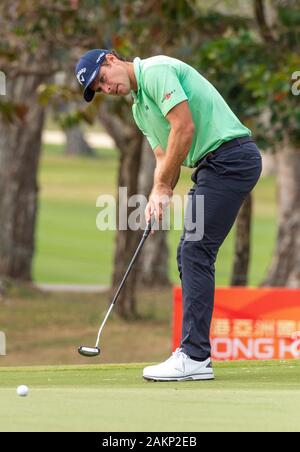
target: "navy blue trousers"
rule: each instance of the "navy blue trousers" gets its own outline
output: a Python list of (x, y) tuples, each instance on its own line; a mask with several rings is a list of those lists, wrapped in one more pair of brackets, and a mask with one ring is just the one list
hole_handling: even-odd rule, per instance
[[(262, 161), (260, 152), (251, 138), (243, 138), (234, 140), (224, 144), (218, 149), (204, 158), (192, 175), (193, 187), (189, 193), (189, 207), (186, 211), (185, 226), (178, 249), (177, 257), (178, 267), (182, 284), (183, 298), (183, 318), (181, 347), (186, 354), (201, 359), (205, 359), (211, 354), (210, 331), (214, 304), (215, 282), (215, 263), (220, 247), (229, 233), (235, 221), (243, 201), (255, 186), (260, 176), (262, 168)], [(190, 225), (199, 222), (205, 227), (200, 239), (196, 235), (194, 240), (190, 240), (194, 232)], [(204, 200), (204, 208), (200, 219), (196, 206), (197, 196), (202, 196)]]

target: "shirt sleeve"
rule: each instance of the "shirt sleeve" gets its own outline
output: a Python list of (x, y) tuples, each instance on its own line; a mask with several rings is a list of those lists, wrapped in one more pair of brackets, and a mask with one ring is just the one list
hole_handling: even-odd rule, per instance
[(155, 139), (154, 139), (148, 135), (145, 134), (146, 137), (153, 151), (160, 145), (158, 141)]
[(169, 65), (159, 65), (147, 69), (144, 76), (144, 89), (153, 100), (161, 111), (165, 117), (171, 109), (182, 102), (188, 100), (188, 98), (182, 86), (174, 68)]

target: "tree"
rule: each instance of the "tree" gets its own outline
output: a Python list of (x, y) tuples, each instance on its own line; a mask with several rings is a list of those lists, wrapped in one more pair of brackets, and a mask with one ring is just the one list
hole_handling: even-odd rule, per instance
[(95, 156), (95, 153), (89, 144), (86, 140), (82, 128), (77, 125), (75, 126), (71, 126), (65, 129), (66, 140), (65, 153), (67, 155), (80, 155), (84, 156), (91, 157)]
[[(0, 208), (3, 231), (0, 244), (1, 273), (7, 277), (31, 280), (31, 265), (34, 252), (34, 236), (38, 197), (38, 189), (36, 177), (41, 146), (40, 139), (43, 122), (44, 105), (52, 97), (58, 97), (56, 88), (50, 85), (42, 87), (50, 76), (60, 69), (69, 69), (65, 63), (67, 48), (69, 53), (68, 63), (73, 65), (83, 48), (98, 47), (101, 41), (103, 46), (107, 46), (103, 39), (105, 35), (115, 39), (122, 17), (124, 4), (120, 2), (99, 2), (88, 0), (83, 2), (57, 1), (33, 2), (17, 0), (13, 2), (2, 1), (0, 8), (1, 16), (1, 65), (11, 80), (6, 103), (1, 102), (1, 111), (12, 124), (9, 128), (2, 122), (1, 127), (6, 129), (2, 136), (0, 155), (1, 159), (1, 176)], [(132, 124), (126, 127), (129, 105), (127, 105), (121, 130), (126, 130), (118, 144), (122, 150), (119, 180), (119, 185), (128, 187), (128, 195), (136, 194), (139, 164), (143, 137)], [(138, 235), (126, 234), (124, 258), (118, 252), (116, 256), (117, 268), (122, 268), (128, 260), (128, 256), (134, 248)], [(70, 88), (69, 97), (66, 89), (62, 102), (76, 94)], [(120, 234), (117, 242), (122, 247), (124, 243)], [(89, 113), (82, 112), (81, 117), (88, 118)], [(116, 270), (114, 280), (118, 279), (119, 270)], [(87, 22), (90, 35), (86, 36)], [(17, 112), (24, 123), (18, 121)], [(21, 207), (21, 215), (17, 209), (17, 205)]]
[(249, 194), (241, 207), (237, 221), (236, 228), (235, 248), (233, 268), (231, 283), (232, 286), (247, 286), (248, 282), (248, 275), (250, 259), (251, 245), (251, 236), (252, 214), (252, 194)]
[(278, 162), (278, 235), (273, 260), (264, 283), (265, 286), (300, 287), (300, 240), (300, 131), (300, 112), (299, 99), (292, 90), (292, 75), (300, 66), (299, 50), (300, 30), (300, 5), (292, 1), (286, 1), (285, 4), (277, 0), (272, 1), (274, 24), (270, 25), (266, 13), (266, 2), (262, 0), (256, 0), (254, 3), (259, 30), (267, 51), (273, 54), (275, 60), (272, 65), (276, 69), (270, 75), (267, 81), (267, 98), (271, 111), (271, 124), (274, 136)]
[(265, 286), (289, 287), (296, 288), (300, 286), (300, 245), (299, 241), (300, 233), (300, 214), (299, 210), (300, 196), (300, 161), (299, 142), (296, 147), (290, 143), (289, 137), (278, 151), (278, 218), (279, 227), (276, 247), (272, 263), (267, 276), (264, 282)]
[(65, 149), (64, 151), (66, 155), (80, 155), (88, 157), (95, 157), (95, 152), (86, 140), (83, 130), (82, 125), (77, 119), (75, 121), (72, 115), (72, 111), (76, 112), (77, 108), (77, 103), (67, 100), (66, 102), (60, 103), (59, 110), (57, 114), (58, 122), (63, 130), (65, 134), (66, 140)]
[[(139, 265), (138, 282), (145, 286), (152, 287), (165, 287), (170, 286), (171, 283), (169, 279), (169, 267), (168, 263), (169, 257), (169, 250), (167, 242), (167, 231), (158, 230), (145, 244), (140, 258)], [(139, 192), (148, 198), (153, 187), (155, 164), (155, 158), (153, 153), (147, 140), (144, 138), (143, 149), (139, 179)]]
[[(45, 106), (39, 99), (40, 89), (58, 69), (64, 66), (65, 50), (71, 43), (75, 46), (79, 42), (89, 41), (86, 37), (86, 18), (76, 11), (76, 2), (68, 0), (54, 1), (3, 0), (0, 5), (0, 60), (1, 70), (7, 75), (7, 93), (5, 99), (0, 102), (1, 121), (0, 126), (0, 208), (1, 224), (0, 247), (0, 277), (31, 280), (31, 269), (35, 238), (35, 226), (38, 202), (37, 172), (41, 147), (41, 132), (43, 127)], [(87, 13), (91, 33), (96, 35), (96, 31), (101, 23), (101, 17), (94, 13)], [(96, 1), (85, 0), (85, 9), (96, 7)]]
[[(120, 154), (120, 160), (117, 187), (127, 187), (127, 200), (122, 200), (122, 204), (128, 205), (128, 199), (138, 193), (148, 197), (152, 188), (155, 163), (153, 153), (142, 134), (137, 128), (132, 118), (127, 100), (121, 100), (117, 102), (107, 100), (99, 105), (99, 119), (115, 142)], [(119, 315), (125, 318), (135, 318), (137, 315), (136, 288), (137, 282), (148, 285), (152, 280), (152, 286), (169, 283), (167, 262), (168, 256), (168, 249), (166, 243), (166, 235), (164, 231), (158, 231), (156, 235), (147, 241), (138, 262), (133, 268), (124, 288), (120, 295), (116, 309)], [(128, 228), (127, 230), (117, 230), (114, 258), (114, 270), (112, 280), (112, 292), (116, 291), (142, 235), (142, 231), (133, 231)], [(128, 208), (127, 215), (131, 214), (134, 208)], [(118, 207), (121, 201), (118, 197)], [(163, 273), (159, 272), (163, 267)], [(119, 217), (116, 222), (119, 224)], [(158, 247), (161, 248), (158, 254)], [(147, 278), (144, 276), (147, 271)]]
[[(64, 152), (67, 155), (80, 155), (88, 157), (95, 157), (95, 152), (86, 140), (83, 129), (82, 124), (76, 114), (78, 108), (79, 102), (72, 101), (71, 99), (66, 99), (65, 103), (60, 101), (54, 110), (54, 114), (57, 122), (65, 133), (66, 142)], [(58, 85), (61, 83), (66, 86), (66, 82), (73, 92), (78, 88), (78, 83), (73, 74), (73, 71), (68, 71), (57, 75), (54, 79), (54, 83)]]
[(37, 173), (41, 144), (41, 136), (44, 120), (44, 107), (38, 104), (36, 91), (41, 81), (40, 75), (20, 77), (16, 80), (9, 80), (7, 84), (7, 97), (18, 109), (23, 108), (22, 118), (14, 114), (10, 121), (7, 116), (3, 118), (0, 124), (0, 211), (1, 224), (0, 245), (0, 276), (9, 278), (27, 280), (31, 280), (31, 263), (34, 250), (34, 234), (36, 218), (38, 192)]
[[(244, 22), (239, 29), (228, 31), (226, 36), (211, 40), (204, 44), (198, 56), (204, 71), (210, 80), (213, 80), (235, 111), (253, 130), (258, 142), (263, 148), (273, 146), (280, 154), (280, 159), (278, 183), (279, 203), (279, 233), (273, 262), (265, 284), (272, 285), (294, 286), (299, 285), (297, 256), (299, 256), (299, 244), (297, 238), (299, 234), (299, 210), (300, 206), (299, 191), (299, 127), (300, 115), (298, 98), (292, 92), (292, 75), (300, 66), (298, 51), (299, 39), (299, 5), (292, 1), (283, 3), (279, 1), (267, 2), (259, 0), (253, 1), (255, 22), (251, 21)], [(268, 22), (271, 16), (273, 22)]]
[[(0, 126), (0, 212), (2, 225), (0, 239), (0, 274), (5, 277), (27, 280), (31, 280), (31, 262), (34, 250), (34, 233), (37, 208), (38, 186), (36, 177), (41, 143), (41, 135), (44, 119), (44, 109), (37, 101), (37, 90), (42, 81), (46, 80), (50, 72), (45, 70), (45, 60), (51, 49), (49, 42), (42, 42), (37, 50), (36, 35), (34, 31), (33, 15), (34, 11), (30, 8), (26, 10), (27, 5), (16, 2), (10, 4), (4, 1), (0, 7), (1, 21), (1, 66), (7, 76), (7, 84), (6, 97), (1, 106), (2, 119)], [(32, 32), (30, 41), (23, 36)]]
[[(232, 30), (228, 31), (226, 35), (210, 41), (205, 44), (201, 49), (199, 53), (200, 60), (199, 64), (203, 69), (209, 80), (213, 82), (220, 91), (238, 117), (250, 128), (254, 130), (259, 139), (261, 134), (260, 130), (257, 124), (257, 118), (260, 114), (261, 108), (258, 104), (252, 89), (247, 86), (248, 77), (252, 76), (253, 67), (255, 67), (263, 62), (263, 56), (259, 47), (251, 33), (251, 22), (245, 21), (237, 31)], [(247, 285), (251, 250), (251, 239), (250, 235), (252, 219), (252, 194), (245, 201), (242, 206), (236, 221), (236, 230), (233, 265), (231, 281), (231, 284), (240, 286)]]
[[(175, 50), (176, 29), (178, 33), (178, 21), (181, 15), (191, 18), (192, 15), (184, 0), (177, 1), (175, 6), (165, 1), (153, 0), (147, 3), (142, 3), (138, 1), (102, 2), (103, 10), (110, 19), (110, 27), (112, 31), (105, 47), (113, 47), (125, 56), (134, 54), (147, 57), (167, 49)], [(139, 176), (142, 169), (142, 153), (144, 138), (135, 125), (130, 111), (131, 103), (126, 100), (112, 101), (108, 100), (100, 103), (99, 112), (99, 117), (106, 130), (113, 138), (120, 153), (120, 160), (118, 180), (118, 186), (127, 188), (128, 198), (142, 191), (145, 195), (149, 195), (150, 188), (141, 185), (139, 190)], [(168, 254), (165, 233), (160, 231), (153, 240), (149, 240), (146, 245), (148, 249), (141, 257), (140, 264), (156, 270), (152, 272), (152, 282), (168, 282), (166, 271)], [(114, 272), (112, 280), (112, 292), (116, 290), (141, 237), (141, 232), (128, 231), (117, 231), (114, 264)], [(137, 315), (136, 298), (136, 284), (138, 276), (138, 270), (137, 265), (132, 271), (118, 302), (117, 311), (123, 318), (133, 318)], [(152, 169), (147, 169), (147, 179), (153, 177)], [(158, 254), (157, 248), (160, 244), (166, 252)], [(158, 269), (164, 267), (164, 274), (158, 278)], [(145, 282), (145, 273), (141, 272), (141, 280)], [(156, 265), (160, 259), (160, 266)], [(127, 212), (130, 216), (130, 208)], [(146, 260), (146, 256), (152, 258)], [(155, 34), (156, 39), (152, 40)]]
[[(119, 106), (119, 117), (109, 112), (106, 105), (102, 104), (99, 110), (99, 117), (102, 123), (108, 132), (114, 139), (120, 154), (119, 172), (117, 186), (127, 188), (127, 199), (122, 200), (122, 205), (128, 205), (128, 199), (132, 196), (138, 194), (138, 177), (140, 169), (142, 142), (143, 144), (143, 136), (134, 125), (133, 120), (128, 118), (128, 108), (123, 101), (122, 110)], [(138, 233), (127, 228), (126, 230), (119, 230), (116, 236), (116, 240), (114, 264), (114, 270), (112, 284), (112, 291), (115, 292), (121, 281), (123, 276), (141, 237), (141, 232)], [(116, 309), (120, 316), (124, 318), (134, 318), (137, 316), (136, 303), (136, 291), (135, 291), (137, 275), (135, 267), (131, 272), (121, 294), (120, 295)], [(128, 208), (128, 216), (133, 210), (133, 208)], [(123, 115), (127, 115), (127, 125)], [(121, 202), (118, 196), (118, 207)], [(120, 219), (118, 215), (117, 225)], [(119, 118), (123, 116), (123, 121)]]

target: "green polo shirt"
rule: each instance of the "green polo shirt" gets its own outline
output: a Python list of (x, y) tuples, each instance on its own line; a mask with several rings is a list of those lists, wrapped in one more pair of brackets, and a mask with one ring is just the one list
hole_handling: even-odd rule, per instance
[(159, 145), (166, 152), (170, 130), (170, 124), (166, 118), (169, 111), (178, 104), (184, 101), (188, 101), (195, 126), (195, 132), (192, 146), (182, 166), (194, 167), (198, 161), (208, 153), (214, 151), (223, 143), (235, 138), (251, 135), (251, 131), (242, 124), (213, 85), (209, 82), (193, 68), (182, 61), (165, 56), (157, 56), (142, 60), (138, 58), (134, 58), (134, 69), (138, 87), (138, 92), (131, 91), (135, 102), (132, 107), (135, 123), (147, 138), (153, 150)]

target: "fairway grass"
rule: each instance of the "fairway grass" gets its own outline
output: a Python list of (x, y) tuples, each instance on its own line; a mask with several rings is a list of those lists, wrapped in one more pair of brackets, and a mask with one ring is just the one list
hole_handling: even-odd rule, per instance
[[(0, 368), (0, 431), (55, 431), (144, 432), (210, 431), (300, 431), (300, 361), (271, 362), (240, 362), (216, 363), (215, 368), (216, 380), (204, 382), (198, 381), (190, 382), (156, 383), (144, 381), (141, 377), (143, 364), (122, 365), (92, 365), (88, 366)], [(29, 385), (30, 392), (27, 398), (17, 397), (16, 387), (21, 384)]]

